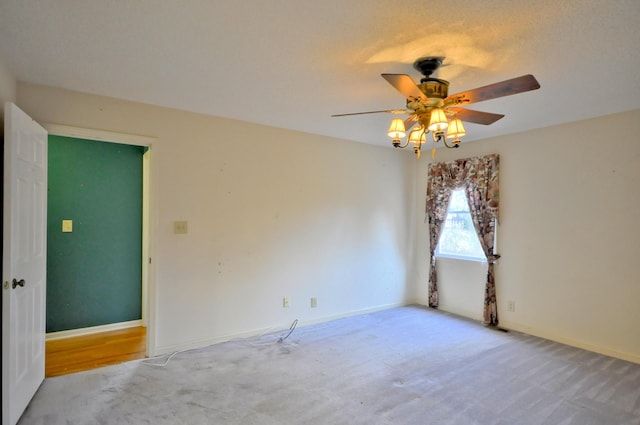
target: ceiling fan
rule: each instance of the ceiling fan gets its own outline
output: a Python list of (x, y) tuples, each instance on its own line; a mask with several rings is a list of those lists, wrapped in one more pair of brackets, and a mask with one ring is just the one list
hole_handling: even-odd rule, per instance
[[(462, 121), (478, 124), (489, 125), (504, 117), (504, 115), (467, 109), (460, 106), (533, 90), (540, 88), (538, 81), (531, 75), (525, 75), (500, 82), (454, 94), (448, 95), (449, 81), (430, 77), (441, 66), (445, 57), (430, 56), (417, 59), (412, 66), (424, 75), (417, 85), (410, 76), (405, 74), (381, 74), (384, 79), (406, 97), (406, 109), (395, 109), (331, 115), (335, 117), (379, 113), (405, 114), (410, 116), (406, 119), (394, 118), (388, 132), (394, 147), (404, 148), (413, 143), (413, 150), (419, 158), (422, 144), (426, 142), (426, 134), (431, 132), (435, 144), (441, 141), (447, 148), (458, 148), (461, 142), (460, 138), (466, 134)], [(401, 140), (406, 136), (406, 132), (418, 124), (410, 133), (404, 145)], [(431, 155), (435, 155), (435, 147)], [(450, 143), (446, 139), (453, 139)]]

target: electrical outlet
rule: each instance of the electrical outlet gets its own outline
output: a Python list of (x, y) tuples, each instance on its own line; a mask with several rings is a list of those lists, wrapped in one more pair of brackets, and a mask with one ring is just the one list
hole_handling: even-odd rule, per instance
[(188, 232), (188, 222), (186, 221), (175, 221), (174, 224), (174, 234), (187, 234)]
[(287, 308), (290, 307), (290, 302), (288, 297), (284, 297), (282, 301), (283, 308)]
[(512, 300), (508, 301), (507, 310), (507, 311), (511, 312), (515, 312), (515, 301)]
[(312, 297), (310, 301), (311, 308), (317, 308), (317, 297)]

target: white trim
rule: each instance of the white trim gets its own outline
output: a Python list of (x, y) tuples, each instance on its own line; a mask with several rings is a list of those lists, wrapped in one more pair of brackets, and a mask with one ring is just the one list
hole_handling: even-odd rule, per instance
[(157, 139), (147, 136), (127, 134), (94, 129), (89, 129), (58, 124), (44, 123), (43, 127), (52, 135), (78, 138), (99, 141), (140, 146), (151, 146)]
[(483, 317), (482, 304), (479, 304), (478, 311), (473, 311), (466, 309), (461, 309), (455, 306), (451, 306), (446, 304), (439, 303), (437, 310), (449, 313), (483, 323)]
[(474, 262), (487, 263), (487, 261), (486, 257), (474, 257), (458, 255), (450, 254), (445, 254), (437, 252), (436, 252), (435, 256), (437, 257), (435, 258), (445, 258), (459, 260), (469, 261)]
[[(542, 330), (532, 327), (500, 319), (499, 328), (505, 330), (519, 332), (536, 337), (548, 340), (608, 356), (635, 363), (640, 364), (640, 355), (632, 353), (620, 351), (611, 348), (593, 344), (555, 333)], [(470, 313), (447, 306), (440, 305), (437, 310), (460, 316), (473, 320), (483, 321), (483, 318), (477, 319), (475, 314)]]
[(47, 341), (86, 335), (102, 332), (125, 329), (129, 328), (142, 326), (142, 320), (135, 320), (131, 321), (109, 324), (84, 328), (46, 333), (45, 340)]
[[(210, 346), (214, 344), (253, 337), (286, 330), (290, 327), (290, 323), (279, 326), (275, 326), (217, 337), (198, 340), (185, 343), (159, 347), (152, 353), (147, 357), (156, 357), (162, 355)], [(299, 321), (297, 326), (302, 327), (331, 321), (349, 317), (362, 315), (393, 308), (416, 304), (403, 302), (382, 305), (364, 309), (352, 311), (340, 314), (328, 316), (322, 318), (303, 321)]]
[(597, 353), (627, 361), (640, 364), (640, 355), (633, 353), (620, 351), (607, 347), (593, 344), (569, 337), (551, 332), (549, 332), (528, 326), (503, 320), (500, 320), (500, 328), (524, 333), (530, 335), (578, 348)]
[(148, 299), (149, 269), (151, 256), (150, 253), (150, 202), (149, 204), (150, 176), (151, 150), (149, 147), (143, 155), (142, 172), (143, 181), (142, 200), (142, 213), (143, 217), (142, 222), (142, 283), (141, 294), (142, 300), (141, 317), (143, 326), (147, 326), (148, 322)]

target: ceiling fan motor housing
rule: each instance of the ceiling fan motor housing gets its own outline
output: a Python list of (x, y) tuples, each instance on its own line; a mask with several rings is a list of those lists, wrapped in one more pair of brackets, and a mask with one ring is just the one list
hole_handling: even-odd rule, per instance
[(449, 82), (444, 80), (432, 78), (423, 79), (421, 84), (416, 85), (427, 97), (427, 100), (422, 99), (408, 98), (406, 103), (407, 108), (418, 114), (425, 114), (429, 115), (433, 108), (441, 108), (445, 106), (443, 101), (448, 95), (448, 90)]
[(414, 62), (413, 67), (424, 75), (418, 86), (421, 91), (429, 98), (445, 99), (448, 94), (448, 90), (449, 82), (445, 80), (430, 77), (442, 64), (445, 58), (441, 56), (428, 56), (419, 58)]
[(429, 98), (445, 99), (448, 95), (448, 90), (449, 82), (445, 80), (433, 78), (422, 79), (422, 83), (418, 85), (419, 89)]

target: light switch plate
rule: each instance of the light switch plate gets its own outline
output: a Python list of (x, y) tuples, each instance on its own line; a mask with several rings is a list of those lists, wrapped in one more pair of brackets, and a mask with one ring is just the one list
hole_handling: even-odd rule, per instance
[(65, 219), (66, 220), (62, 220), (62, 232), (67, 233), (69, 233), (73, 231), (73, 220), (69, 220)]

